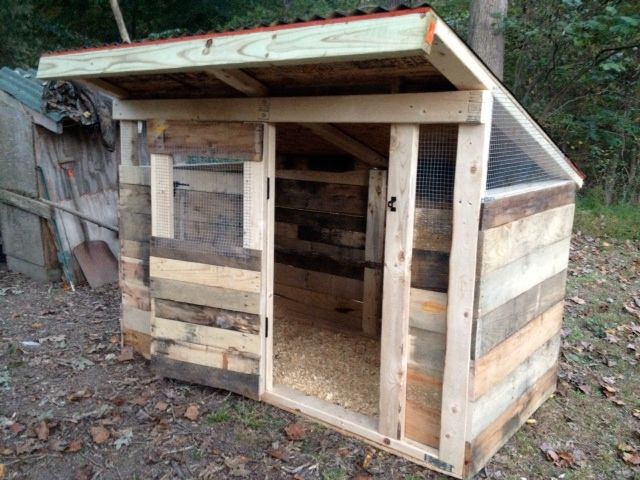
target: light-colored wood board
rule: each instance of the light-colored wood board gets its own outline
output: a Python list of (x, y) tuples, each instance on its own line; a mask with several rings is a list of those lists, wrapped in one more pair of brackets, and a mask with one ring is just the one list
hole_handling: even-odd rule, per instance
[(126, 283), (131, 285), (148, 286), (149, 282), (149, 271), (148, 262), (144, 260), (127, 257), (120, 255), (119, 264), (119, 276), (120, 282)]
[[(151, 356), (165, 356), (173, 360), (215, 368), (250, 374), (258, 374), (258, 357), (248, 354), (242, 354), (223, 350), (215, 347), (173, 340), (154, 337), (151, 344)], [(224, 384), (219, 386), (224, 388)]]
[(294, 316), (299, 321), (305, 322), (310, 326), (314, 328), (319, 328), (332, 329), (338, 331), (347, 331), (351, 332), (360, 331), (361, 323), (361, 318), (334, 310), (314, 305), (310, 305), (298, 299), (293, 299), (276, 294), (275, 300), (277, 310), (276, 314), (289, 315)]
[(149, 335), (151, 334), (151, 316), (150, 311), (142, 310), (136, 308), (128, 305), (123, 305), (121, 315), (121, 327), (124, 329), (132, 330)]
[[(138, 140), (139, 138), (137, 126), (137, 122), (133, 121), (121, 121), (119, 126), (120, 128), (120, 173), (125, 167), (125, 172), (129, 167), (139, 165), (138, 152)], [(130, 182), (134, 184), (139, 182)], [(122, 173), (120, 175), (122, 179)]]
[(275, 263), (275, 282), (308, 290), (359, 300), (363, 298), (363, 281), (329, 274), (302, 269), (283, 264)]
[(428, 372), (434, 376), (441, 377), (444, 369), (446, 338), (444, 334), (429, 331), (417, 328), (410, 328), (408, 338), (408, 366), (415, 371)]
[(522, 363), (508, 376), (472, 404), (473, 415), (471, 424), (470, 441), (474, 439), (508, 409), (510, 405), (525, 394), (537, 380), (557, 364), (561, 340), (559, 335), (555, 335)]
[(158, 317), (156, 312), (151, 331), (154, 338), (163, 338), (183, 342), (214, 347), (224, 351), (258, 354), (260, 353), (260, 339), (259, 335), (202, 325), (187, 323)]
[(295, 300), (310, 307), (319, 307), (355, 317), (361, 319), (363, 307), (362, 301), (305, 289), (279, 283), (274, 283), (274, 293), (280, 297), (287, 298), (291, 300)]
[(544, 181), (535, 181), (495, 188), (487, 189), (484, 202), (491, 202), (509, 197), (518, 196), (549, 190), (553, 191), (557, 187), (567, 186), (573, 184), (573, 182), (566, 180), (546, 180)]
[(315, 170), (278, 169), (276, 172), (276, 179), (284, 179), (306, 181), (322, 183), (329, 183), (347, 185), (352, 185), (367, 186), (369, 183), (369, 172), (366, 170), (356, 170), (345, 172), (330, 172)]
[(465, 91), (448, 92), (359, 95), (348, 95), (336, 97), (291, 97), (177, 100), (127, 100), (114, 102), (114, 119), (129, 120), (167, 119), (176, 120), (205, 120), (231, 122), (238, 121), (252, 122), (267, 121), (275, 123), (401, 123), (441, 124), (482, 123), (486, 101), (483, 92)]
[(150, 309), (150, 294), (149, 287), (136, 284), (130, 284), (124, 281), (119, 282), (122, 295), (122, 304), (142, 310), (149, 311)]
[(151, 225), (152, 235), (156, 237), (174, 238), (174, 210), (173, 159), (172, 155), (151, 154)]
[(151, 166), (140, 166), (124, 164), (119, 165), (119, 183), (124, 184), (142, 185), (151, 186)]
[[(384, 257), (384, 249), (386, 214), (387, 180), (387, 172), (383, 170), (370, 170), (369, 175), (369, 182), (367, 212), (367, 220), (365, 244), (365, 260), (368, 265), (382, 265)], [(366, 335), (377, 335), (382, 313), (382, 297), (383, 277), (381, 268), (376, 269), (367, 267), (364, 273), (364, 283), (362, 329)]]
[(381, 339), (381, 356), (382, 360), (380, 375), (380, 400), (379, 431), (386, 436), (397, 439), (404, 439), (406, 417), (405, 410), (410, 306), (411, 268), (419, 137), (419, 125), (395, 125), (391, 125), (391, 133), (387, 195), (387, 201), (394, 203), (395, 211), (389, 211), (386, 220)]
[(220, 266), (156, 257), (151, 256), (149, 261), (150, 269), (150, 275), (155, 278), (160, 278), (214, 287), (218, 287), (245, 292), (259, 293), (261, 288), (261, 277), (260, 272)]
[(539, 348), (552, 337), (559, 333), (562, 323), (564, 302), (560, 301), (551, 308), (506, 339), (483, 356), (476, 360), (473, 365), (473, 382), (471, 398), (474, 401), (486, 393), (506, 377)]
[(501, 226), (482, 231), (480, 235), (480, 275), (485, 275), (528, 254), (535, 249), (551, 244), (566, 238), (571, 235), (575, 205), (569, 204), (526, 217)]
[(222, 172), (206, 170), (201, 168), (178, 168), (174, 170), (174, 180), (178, 182), (187, 184), (186, 189), (191, 190), (206, 192), (237, 195), (243, 194), (243, 185), (242, 174), (238, 172)]
[(544, 280), (557, 274), (567, 268), (571, 237), (567, 237), (557, 242), (537, 248), (519, 259), (487, 274), (479, 277), (478, 286), (479, 291), (478, 306), (480, 316), (484, 315), (530, 289)]
[(321, 25), (301, 24), (293, 28), (269, 28), (223, 35), (215, 34), (158, 42), (127, 45), (117, 48), (93, 49), (68, 53), (46, 55), (40, 58), (38, 77), (42, 79), (107, 77), (135, 73), (161, 73), (219, 68), (226, 69), (309, 62), (311, 60), (334, 61), (414, 55), (426, 49), (425, 36), (428, 20), (423, 12), (409, 12), (406, 14), (381, 18), (369, 17), (330, 22)]
[(262, 251), (263, 247), (263, 239), (264, 227), (266, 223), (265, 210), (267, 191), (267, 182), (265, 168), (265, 162), (245, 162), (243, 168), (243, 247)]
[(443, 292), (438, 292), (412, 288), (410, 294), (410, 327), (421, 329), (442, 334), (446, 333), (446, 322), (448, 295)]
[(439, 472), (451, 475), (452, 473), (447, 466), (438, 467), (438, 450), (406, 440), (402, 441), (383, 435), (377, 431), (375, 419), (353, 412), (314, 397), (308, 396), (282, 385), (275, 385), (273, 389), (265, 393), (262, 399), (266, 402), (293, 413), (304, 415), (333, 428), (347, 435), (359, 438), (381, 449), (409, 459), (414, 462)]
[(140, 242), (142, 241), (136, 241), (120, 238), (120, 255), (132, 258), (140, 259), (148, 261), (149, 253), (149, 241)]
[(202, 285), (178, 281), (152, 277), (150, 290), (153, 297), (181, 302), (220, 308), (247, 313), (256, 314), (260, 314), (260, 293), (254, 293)]
[(151, 196), (150, 187), (145, 185), (139, 185), (120, 183), (118, 204), (120, 211), (125, 211), (135, 213), (150, 214), (151, 210)]
[(489, 152), (490, 126), (486, 124), (477, 126), (459, 125), (457, 149), (453, 204), (453, 227), (448, 284), (448, 301), (446, 331), (446, 346), (442, 402), (440, 447), (440, 459), (454, 466), (458, 474), (463, 473), (467, 438), (469, 374), (475, 293), (478, 232), (482, 200), (485, 187)]
[(475, 338), (473, 348), (473, 359), (480, 358), (496, 345), (504, 340), (557, 303), (565, 298), (567, 271), (563, 271), (547, 279), (520, 295), (476, 320), (475, 331)]

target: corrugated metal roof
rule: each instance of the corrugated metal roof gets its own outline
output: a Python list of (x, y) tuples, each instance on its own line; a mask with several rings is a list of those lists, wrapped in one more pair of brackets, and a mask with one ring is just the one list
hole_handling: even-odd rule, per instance
[(38, 79), (35, 70), (11, 69), (3, 66), (0, 70), (0, 90), (8, 94), (27, 107), (46, 116), (57, 123), (65, 119), (65, 115), (59, 112), (45, 112), (42, 108), (42, 97), (44, 82)]

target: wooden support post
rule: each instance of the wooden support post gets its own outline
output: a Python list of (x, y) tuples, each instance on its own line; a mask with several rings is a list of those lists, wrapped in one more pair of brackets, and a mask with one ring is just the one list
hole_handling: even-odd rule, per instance
[(173, 186), (173, 158), (171, 155), (151, 154), (151, 204), (152, 236), (159, 237), (170, 238), (174, 238), (174, 209)]
[(459, 475), (463, 474), (467, 436), (469, 380), (473, 314), (476, 276), (477, 248), (481, 202), (485, 191), (491, 126), (489, 118), (485, 123), (477, 126), (459, 125), (453, 207), (453, 230), (450, 257), (445, 364), (443, 382), (439, 460), (452, 466), (452, 473)]
[(380, 402), (379, 429), (380, 433), (394, 439), (400, 439), (404, 437), (409, 318), (412, 256), (419, 132), (419, 126), (415, 124), (393, 124), (391, 128), (391, 133), (387, 198), (389, 209), (386, 222), (381, 340)]
[(382, 300), (382, 273), (384, 254), (384, 245), (387, 187), (387, 170), (370, 170), (369, 175), (369, 183), (365, 251), (365, 260), (363, 306), (362, 331), (367, 335), (376, 336), (378, 332), (378, 326), (381, 318)]
[(263, 162), (265, 169), (265, 181), (270, 187), (269, 197), (265, 201), (265, 223), (262, 262), (262, 294), (265, 302), (261, 333), (265, 343), (261, 353), (261, 370), (259, 392), (261, 396), (265, 391), (271, 391), (273, 386), (273, 341), (274, 263), (275, 208), (275, 204), (273, 191), (275, 178), (276, 128), (274, 124), (265, 124), (263, 138)]
[(138, 138), (137, 121), (121, 120), (120, 123), (120, 150), (121, 154), (120, 163), (121, 165), (130, 166), (139, 165), (138, 154)]

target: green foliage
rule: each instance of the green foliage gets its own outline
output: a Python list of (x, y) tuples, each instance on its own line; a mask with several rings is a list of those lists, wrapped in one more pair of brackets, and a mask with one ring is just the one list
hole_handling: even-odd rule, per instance
[(584, 196), (578, 196), (575, 217), (574, 230), (598, 238), (608, 238), (624, 240), (640, 240), (640, 207), (625, 202), (612, 205), (605, 205), (598, 189), (593, 189)]

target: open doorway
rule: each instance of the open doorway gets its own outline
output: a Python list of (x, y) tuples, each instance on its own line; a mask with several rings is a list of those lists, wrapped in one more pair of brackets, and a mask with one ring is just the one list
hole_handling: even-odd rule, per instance
[(348, 154), (301, 125), (278, 125), (277, 140), (275, 194), (273, 359), (272, 381), (279, 392), (308, 396), (358, 414), (372, 422), (378, 416), (380, 367), (380, 316), (381, 308), (385, 202), (386, 196), (386, 162), (389, 149), (389, 125), (339, 125), (340, 131), (367, 148), (370, 156)]

